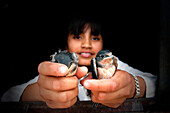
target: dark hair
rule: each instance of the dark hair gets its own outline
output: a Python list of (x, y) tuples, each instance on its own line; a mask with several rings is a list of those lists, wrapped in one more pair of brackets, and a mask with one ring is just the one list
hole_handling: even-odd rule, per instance
[[(102, 37), (104, 36), (103, 27), (103, 25), (100, 19), (93, 17), (75, 17), (73, 18), (72, 18), (69, 24), (68, 29), (67, 36), (70, 34), (72, 34), (76, 36), (82, 33), (83, 33), (84, 28), (87, 23), (91, 28), (91, 34), (95, 36), (98, 36), (99, 34), (103, 36)], [(67, 43), (67, 39), (65, 42), (65, 46), (66, 48), (68, 47)]]
[(94, 18), (89, 18), (85, 17), (83, 18), (75, 18), (71, 21), (68, 29), (68, 33), (75, 34), (73, 35), (78, 35), (82, 33), (83, 33), (84, 28), (85, 24), (89, 24), (91, 27), (91, 33), (96, 36), (98, 36), (100, 33), (102, 36), (102, 26), (100, 22), (98, 22), (100, 21), (95, 19), (94, 21)]

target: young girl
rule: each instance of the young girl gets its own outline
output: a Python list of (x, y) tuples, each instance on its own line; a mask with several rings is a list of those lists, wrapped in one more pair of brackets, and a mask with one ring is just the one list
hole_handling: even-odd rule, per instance
[[(68, 67), (63, 64), (55, 63), (47, 61), (40, 63), (38, 68), (39, 76), (25, 84), (16, 86), (12, 88), (3, 95), (2, 100), (3, 101), (42, 101), (46, 103), (48, 107), (55, 108), (67, 108), (75, 104), (77, 100), (77, 96), (80, 101), (87, 101), (91, 100), (96, 103), (100, 103), (107, 106), (111, 107), (116, 108), (122, 104), (125, 100), (129, 98), (133, 98), (137, 96), (138, 98), (143, 97), (149, 98), (155, 96), (156, 82), (156, 76), (154, 76), (149, 73), (145, 73), (131, 67), (124, 63), (118, 59), (118, 69), (114, 75), (111, 79), (99, 79), (101, 80), (92, 79), (90, 76), (79, 84), (79, 79), (86, 75), (90, 69), (89, 67), (92, 57), (95, 57), (98, 52), (103, 49), (104, 45), (104, 39), (101, 25), (97, 22), (90, 19), (84, 18), (79, 18), (81, 19), (76, 19), (71, 22), (69, 29), (67, 41), (66, 48), (69, 52), (75, 52), (78, 56), (79, 62), (79, 66), (77, 71), (76, 76), (69, 77), (65, 77), (68, 70)], [(135, 80), (133, 76), (136, 76), (139, 83), (139, 87), (140, 91), (136, 93), (136, 84)], [(87, 96), (87, 89), (91, 91), (91, 97)], [(131, 74), (135, 74), (132, 76)]]

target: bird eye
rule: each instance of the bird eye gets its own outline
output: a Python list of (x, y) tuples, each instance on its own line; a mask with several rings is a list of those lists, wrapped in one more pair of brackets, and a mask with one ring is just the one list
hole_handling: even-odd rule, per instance
[(103, 58), (106, 56), (102, 54), (99, 56)]

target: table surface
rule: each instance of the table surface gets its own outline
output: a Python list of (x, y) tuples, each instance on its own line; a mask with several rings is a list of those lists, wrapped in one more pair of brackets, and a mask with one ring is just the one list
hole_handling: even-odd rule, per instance
[(101, 104), (100, 104), (95, 108), (92, 107), (93, 103), (90, 101), (77, 101), (76, 104), (68, 108), (64, 109), (52, 109), (47, 106), (46, 105), (44, 102), (1, 102), (0, 104), (0, 108), (1, 106), (0, 112), (7, 113), (44, 113), (81, 113), (103, 113), (120, 112), (143, 112), (154, 111), (156, 102), (155, 99), (146, 99), (142, 98), (140, 99), (127, 99), (120, 107), (116, 108), (112, 108), (105, 106)]

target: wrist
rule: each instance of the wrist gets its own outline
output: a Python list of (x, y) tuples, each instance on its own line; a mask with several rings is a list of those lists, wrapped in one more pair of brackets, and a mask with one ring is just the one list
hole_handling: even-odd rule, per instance
[(131, 93), (129, 97), (130, 98), (134, 98), (135, 94), (136, 94), (135, 81), (132, 75), (128, 75), (131, 77)]
[[(132, 78), (132, 89), (131, 93), (132, 91), (131, 95), (132, 93), (131, 98), (136, 98), (145, 97), (146, 89), (146, 84), (143, 78), (139, 76), (136, 76), (136, 77), (138, 81), (138, 83), (136, 84), (136, 82), (134, 76), (131, 74), (130, 74)], [(141, 93), (138, 92), (138, 95), (137, 92), (137, 91), (141, 91), (139, 92)], [(137, 84), (139, 84), (138, 85), (140, 86), (137, 86)], [(137, 87), (138, 87), (138, 90), (137, 88)]]
[(141, 91), (140, 90), (140, 83), (137, 76), (133, 74), (130, 74), (132, 78), (132, 94), (131, 98), (139, 98), (140, 96)]
[(39, 93), (39, 87), (37, 83), (33, 83), (35, 84), (31, 84), (27, 86), (23, 92), (23, 94), (21, 96), (20, 101), (43, 101), (43, 100)]
[(145, 81), (142, 77), (138, 76), (137, 76), (140, 86), (140, 96), (138, 97), (145, 97), (146, 89), (146, 85)]

